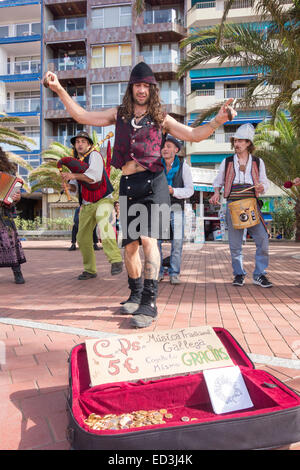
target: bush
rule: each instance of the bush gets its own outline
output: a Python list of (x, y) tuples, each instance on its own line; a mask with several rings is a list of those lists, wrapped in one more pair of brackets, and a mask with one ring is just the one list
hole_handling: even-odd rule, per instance
[(288, 198), (284, 196), (276, 205), (275, 210), (272, 214), (273, 220), (273, 224), (277, 233), (281, 233), (285, 239), (289, 240), (293, 238), (295, 234), (296, 222), (295, 207), (295, 203)]
[(18, 216), (15, 219), (15, 223), (18, 230), (23, 230), (30, 231), (42, 229), (47, 230), (71, 230), (73, 225), (73, 217), (62, 218), (50, 219), (45, 218), (37, 217), (33, 220), (29, 220), (23, 219)]

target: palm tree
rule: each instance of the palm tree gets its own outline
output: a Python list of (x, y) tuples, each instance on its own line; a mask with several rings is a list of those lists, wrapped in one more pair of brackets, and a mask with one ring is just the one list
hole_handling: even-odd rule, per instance
[[(24, 123), (24, 120), (18, 117), (13, 117), (1, 112), (0, 115), (0, 145), (2, 144), (20, 148), (21, 149), (29, 152), (32, 150), (28, 147), (28, 143), (35, 144), (34, 140), (30, 138), (25, 136), (16, 130), (11, 126), (17, 123)], [(25, 159), (11, 151), (6, 151), (8, 158), (19, 167), (23, 168), (30, 172), (32, 170), (32, 166)], [(24, 181), (23, 188), (27, 193), (31, 192), (30, 186)]]
[(24, 120), (18, 117), (13, 117), (8, 115), (4, 113), (0, 113), (0, 143), (7, 145), (15, 146), (23, 150), (30, 152), (31, 150), (27, 144), (29, 143), (34, 144), (35, 142), (30, 138), (25, 136), (10, 126), (19, 123), (24, 123)]
[[(37, 168), (31, 171), (29, 177), (29, 181), (33, 182), (32, 187), (32, 191), (48, 188), (52, 188), (57, 192), (61, 191), (62, 182), (60, 173), (57, 167), (57, 163), (61, 158), (72, 155), (72, 149), (64, 145), (57, 142), (53, 142), (48, 149), (42, 152), (44, 162)], [(121, 171), (111, 167), (110, 180), (114, 188), (113, 197), (114, 199), (118, 199), (119, 183), (121, 175)], [(96, 147), (98, 140), (97, 132), (93, 131), (92, 139)], [(67, 167), (63, 166), (63, 170), (67, 172), (71, 171)]]
[(256, 150), (255, 154), (264, 160), (266, 166), (269, 179), (283, 189), (289, 197), (295, 201), (296, 229), (296, 241), (300, 243), (300, 187), (291, 186), (291, 189), (285, 189), (283, 185), (288, 180), (292, 181), (296, 177), (300, 175), (300, 138), (293, 124), (282, 110), (276, 113), (274, 123), (268, 122), (259, 124), (256, 130), (255, 141)]
[[(62, 180), (59, 171), (57, 167), (57, 163), (62, 157), (70, 156), (72, 151), (68, 147), (63, 145), (58, 142), (53, 142), (48, 149), (42, 152), (43, 158), (43, 163), (38, 167), (30, 172), (29, 176), (29, 180), (32, 184), (31, 188), (32, 192), (37, 191), (42, 189), (51, 188), (56, 192), (61, 192), (62, 186)], [(64, 166), (64, 172), (69, 172), (70, 170)]]
[(143, 0), (135, 0), (134, 4), (134, 8), (137, 16), (138, 16), (144, 11), (145, 5), (145, 1)]

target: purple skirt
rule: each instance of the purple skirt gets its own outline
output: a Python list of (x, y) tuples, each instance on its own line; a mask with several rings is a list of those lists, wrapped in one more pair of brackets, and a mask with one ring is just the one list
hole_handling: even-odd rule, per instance
[(10, 227), (0, 227), (0, 267), (15, 267), (21, 264), (27, 262), (22, 248), (21, 243), (18, 237), (17, 231)]

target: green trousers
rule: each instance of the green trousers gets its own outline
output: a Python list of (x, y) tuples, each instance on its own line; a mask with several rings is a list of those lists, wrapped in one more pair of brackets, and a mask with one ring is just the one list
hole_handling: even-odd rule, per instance
[(98, 225), (101, 240), (104, 253), (110, 263), (121, 262), (122, 258), (121, 253), (118, 247), (114, 230), (111, 223), (109, 221), (113, 208), (113, 199), (104, 198), (97, 202), (81, 206), (79, 217), (79, 224), (77, 236), (77, 242), (83, 258), (84, 271), (94, 274), (97, 272), (96, 265), (96, 258), (93, 246), (93, 231), (96, 225)]

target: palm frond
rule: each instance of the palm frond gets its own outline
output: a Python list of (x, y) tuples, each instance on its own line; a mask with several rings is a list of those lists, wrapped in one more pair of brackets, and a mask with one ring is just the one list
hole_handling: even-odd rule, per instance
[(7, 151), (6, 154), (9, 160), (27, 170), (30, 171), (33, 169), (31, 165), (29, 164), (27, 160), (26, 160), (20, 156), (12, 152)]

